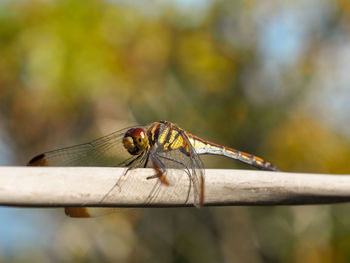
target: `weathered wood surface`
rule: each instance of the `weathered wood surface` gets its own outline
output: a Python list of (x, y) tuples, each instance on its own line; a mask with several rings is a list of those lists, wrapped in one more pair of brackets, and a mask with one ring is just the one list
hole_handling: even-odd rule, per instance
[[(47, 207), (68, 206), (102, 206), (125, 207), (161, 207), (190, 206), (193, 201), (193, 194), (189, 192), (189, 178), (180, 170), (170, 170), (168, 176), (171, 186), (161, 185), (157, 179), (145, 179), (154, 174), (153, 169), (140, 169), (134, 170), (123, 176), (124, 168), (84, 167), (0, 167), (0, 205), (19, 206), (43, 206)], [(350, 175), (337, 175), (269, 172), (254, 170), (230, 170), (208, 169), (205, 172), (205, 206), (230, 205), (254, 205), (327, 204), (350, 201)], [(109, 195), (105, 195), (113, 188)]]

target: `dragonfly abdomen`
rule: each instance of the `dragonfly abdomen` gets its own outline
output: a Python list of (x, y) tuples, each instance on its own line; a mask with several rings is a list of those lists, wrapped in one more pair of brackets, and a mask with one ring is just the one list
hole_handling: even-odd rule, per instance
[(238, 160), (242, 162), (263, 170), (274, 171), (280, 171), (274, 165), (256, 156), (231, 148), (223, 146), (207, 141), (203, 140), (196, 136), (190, 134), (189, 138), (191, 143), (196, 151), (197, 154), (208, 154), (219, 155)]

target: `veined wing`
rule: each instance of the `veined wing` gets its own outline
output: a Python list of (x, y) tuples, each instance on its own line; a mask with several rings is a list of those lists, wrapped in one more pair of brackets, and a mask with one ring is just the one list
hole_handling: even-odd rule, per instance
[[(40, 154), (29, 161), (28, 166), (126, 166), (138, 156), (131, 156), (122, 144), (122, 140), (126, 131), (132, 127), (123, 129), (87, 143), (81, 144), (74, 146), (51, 151)], [(110, 213), (116, 210), (115, 208), (102, 208), (80, 207), (66, 207), (65, 210), (66, 215), (73, 217), (95, 217)]]
[[(202, 162), (195, 150), (190, 143), (189, 139), (184, 131), (178, 130), (168, 137), (168, 140), (157, 142), (158, 146), (154, 147), (154, 151), (151, 151), (152, 158), (156, 158), (159, 165), (161, 169), (163, 169), (167, 174), (167, 168), (172, 168), (184, 170), (188, 177), (189, 181), (189, 194), (191, 189), (193, 189), (194, 199), (194, 204), (197, 208), (203, 206), (204, 198), (204, 171)], [(170, 184), (174, 183), (170, 181)]]
[(87, 143), (77, 145), (70, 147), (49, 151), (38, 155), (29, 161), (28, 166), (126, 166), (131, 159), (135, 158), (135, 156), (130, 155), (124, 147), (122, 141), (125, 132), (130, 128), (126, 128)]
[(187, 145), (186, 144), (186, 149), (188, 150), (190, 162), (191, 162), (192, 174), (195, 198), (194, 199), (194, 204), (198, 207), (202, 207), (204, 202), (204, 196), (205, 192), (204, 189), (205, 183), (204, 170), (204, 166), (201, 159), (192, 145), (187, 134), (184, 133), (183, 135)]

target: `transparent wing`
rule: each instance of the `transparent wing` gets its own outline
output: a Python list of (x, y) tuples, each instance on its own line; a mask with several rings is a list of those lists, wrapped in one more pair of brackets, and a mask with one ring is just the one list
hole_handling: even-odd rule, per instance
[(182, 134), (187, 144), (188, 148), (189, 157), (191, 165), (192, 173), (192, 177), (194, 189), (194, 202), (195, 206), (200, 207), (202, 207), (204, 202), (204, 187), (205, 183), (204, 170), (204, 166), (199, 156), (196, 152), (189, 140), (189, 139), (186, 134)]
[(130, 128), (126, 128), (87, 143), (51, 151), (46, 152), (35, 157), (27, 164), (30, 166), (126, 166), (135, 156), (130, 155), (124, 147), (122, 143), (122, 140), (125, 133)]
[[(154, 154), (162, 164), (163, 167), (168, 168), (182, 169), (187, 175), (189, 179), (189, 189), (188, 193), (190, 193), (191, 188), (193, 188), (194, 200), (194, 205), (197, 207), (202, 207), (204, 200), (204, 170), (202, 162), (199, 156), (195, 151), (191, 144), (188, 141), (184, 133), (180, 135), (183, 136), (185, 141), (189, 147), (185, 151), (186, 147), (168, 151), (158, 151)], [(170, 182), (171, 185), (174, 182)]]

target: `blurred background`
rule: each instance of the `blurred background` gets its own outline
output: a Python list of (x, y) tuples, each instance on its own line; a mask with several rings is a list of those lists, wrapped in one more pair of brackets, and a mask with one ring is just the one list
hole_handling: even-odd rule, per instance
[[(86, 1), (62, 0), (11, 1), (1, 0), (0, 5), (0, 165), (25, 165), (30, 158), (41, 152), (85, 142), (133, 124), (146, 124), (159, 120), (167, 120), (200, 137), (254, 154), (272, 162), (283, 171), (296, 172), (350, 174), (350, 5), (348, 1), (254, 1), (196, 0)], [(0, 262), (98, 262), (103, 261), (126, 262), (350, 262), (350, 205), (344, 204), (334, 206), (272, 207), (226, 207), (195, 209), (138, 209), (95, 219), (72, 219), (64, 216), (63, 209), (34, 209), (0, 208)], [(221, 157), (205, 157), (206, 168), (255, 169)]]

